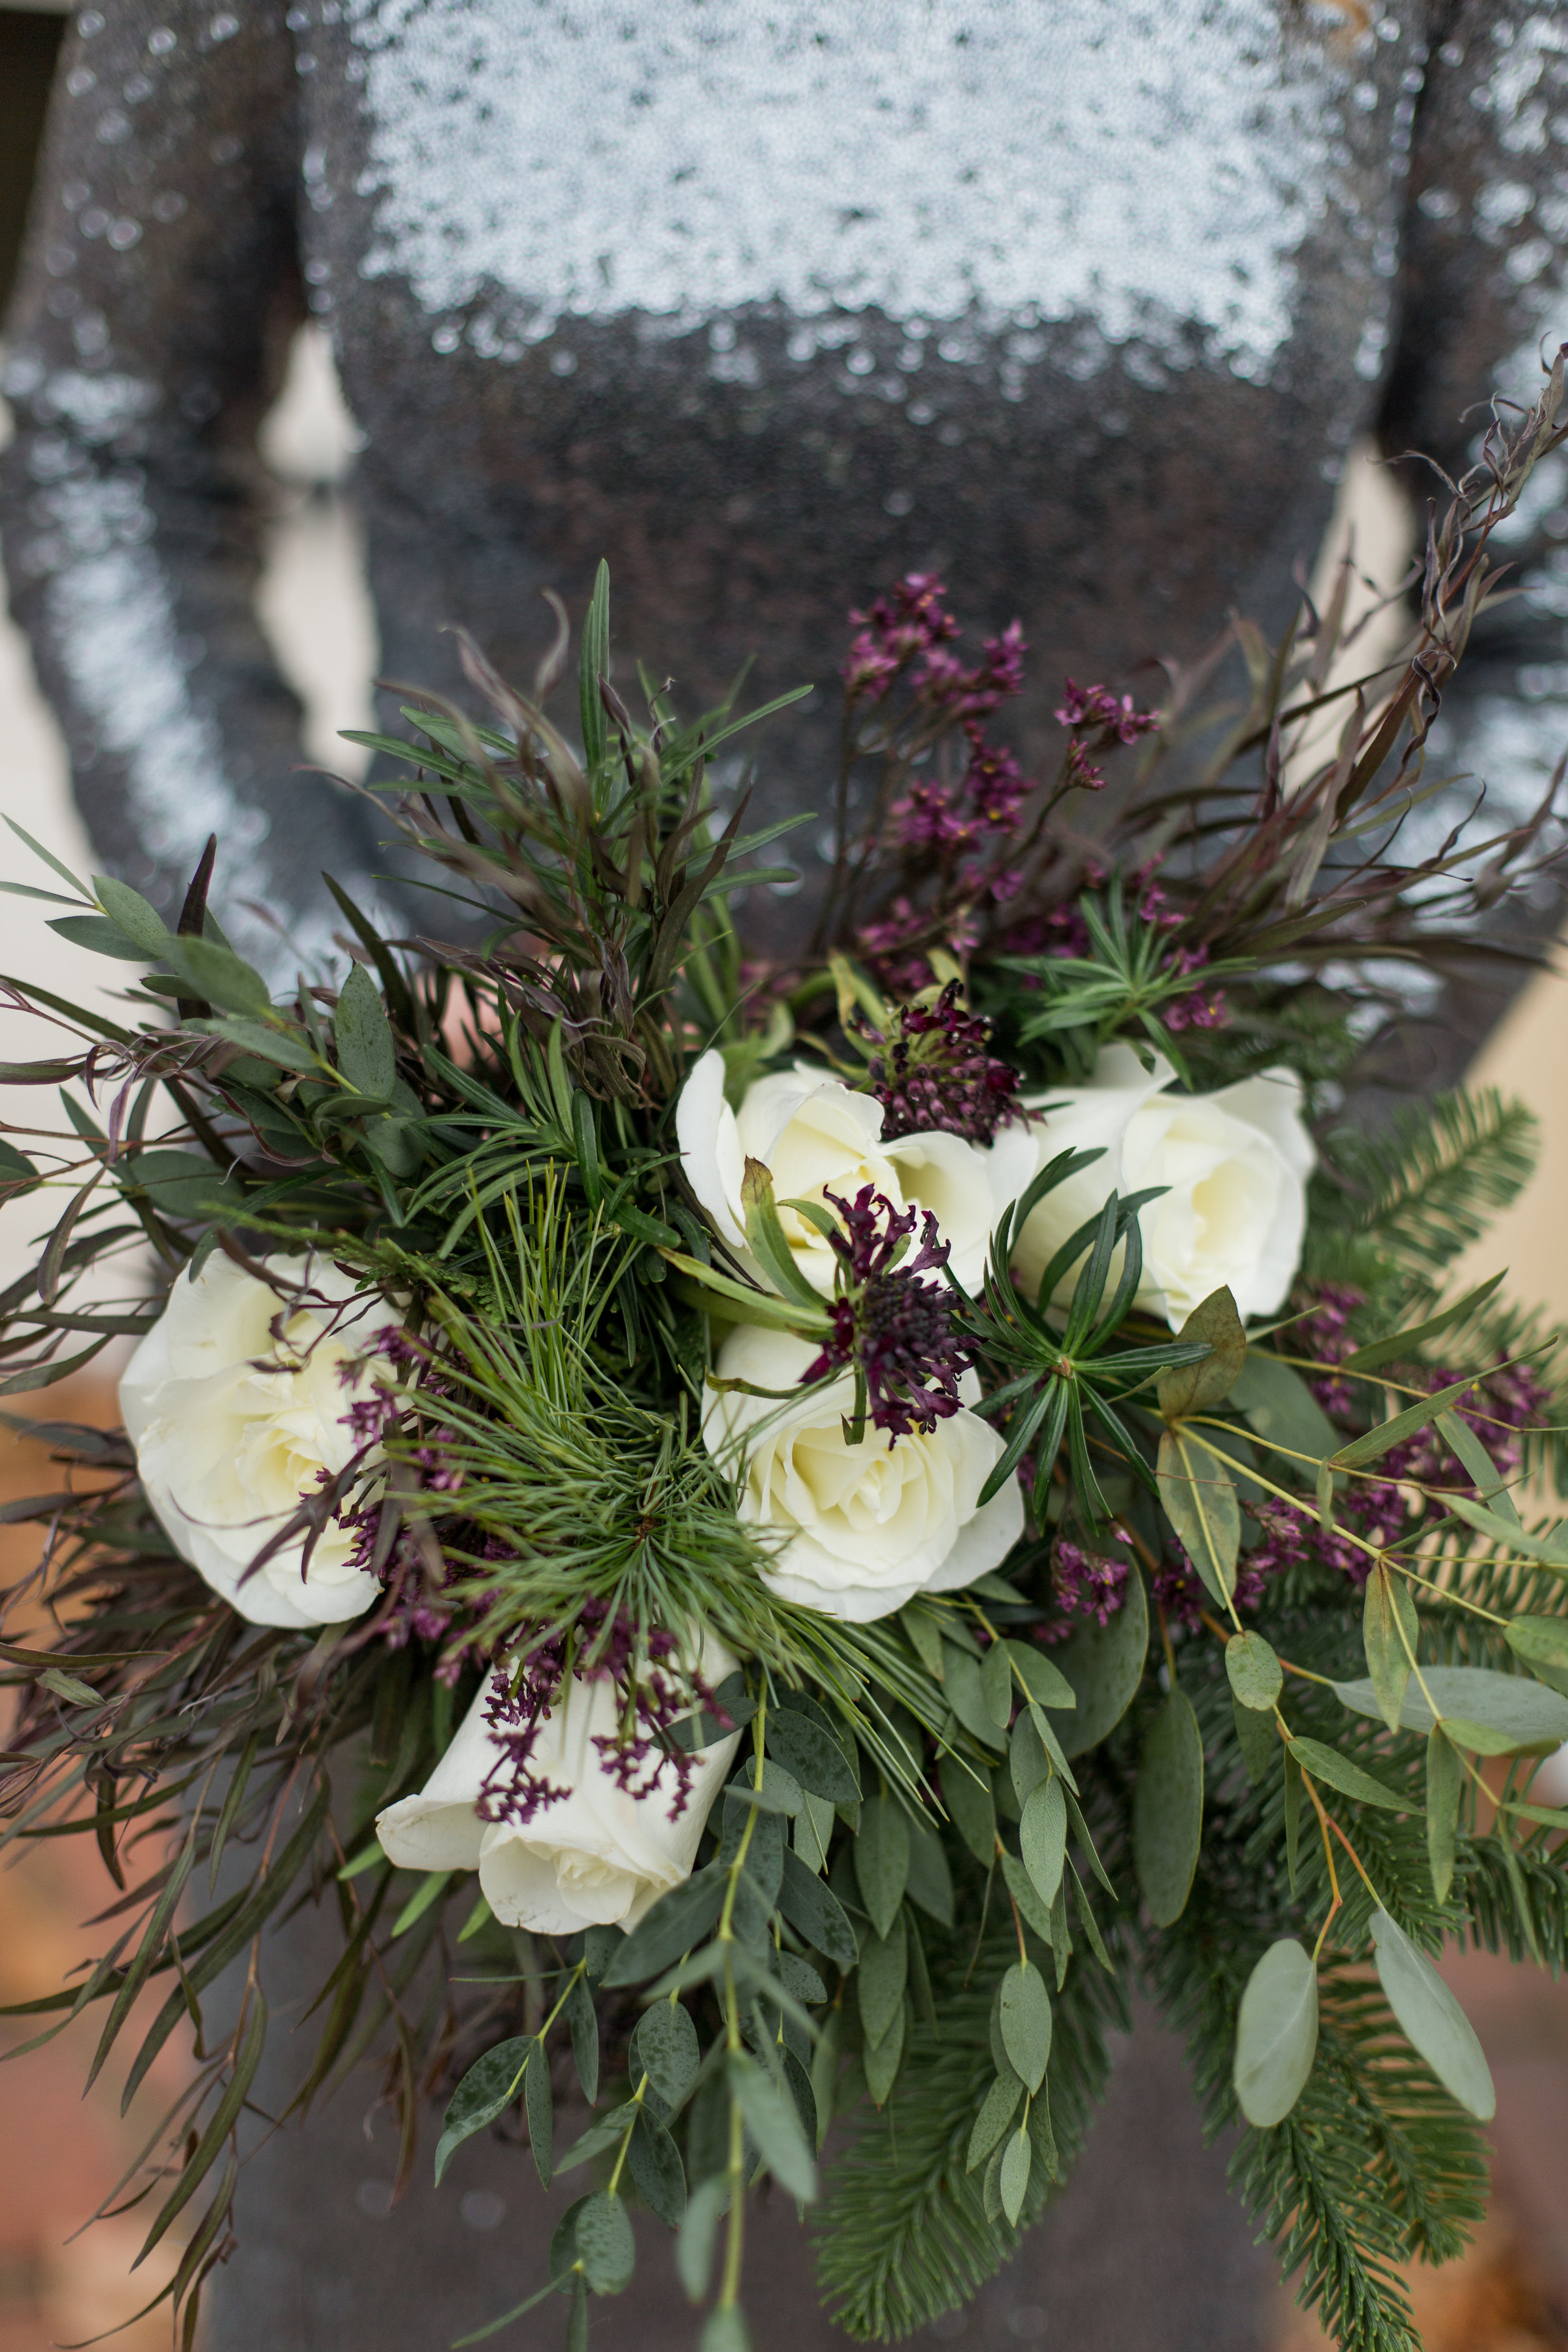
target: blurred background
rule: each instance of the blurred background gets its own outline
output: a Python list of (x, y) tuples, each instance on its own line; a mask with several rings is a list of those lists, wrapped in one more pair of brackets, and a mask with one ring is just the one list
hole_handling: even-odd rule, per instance
[[(132, 2352), (170, 2340), (166, 2310), (135, 2320), (179, 2257), (173, 2247), (127, 2276), (144, 2226), (133, 2210), (81, 2228), (92, 2210), (135, 2193), (116, 2188), (179, 2087), (183, 2057), (173, 2042), (125, 2116), (113, 2064), (83, 2098), (95, 2028), (86, 2020), (0, 2067), (0, 2352), (37, 2352), (125, 2327), (114, 2339)], [(1417, 2315), (1430, 2352), (1568, 2352), (1568, 1985), (1479, 1956), (1453, 1956), (1448, 1975), (1482, 2036), (1499, 2088), (1492, 2214), (1466, 2261), (1412, 2281)], [(284, 394), (262, 429), (262, 451), (276, 483), (276, 509), (258, 612), (281, 668), (306, 705), (310, 757), (353, 774), (356, 757), (336, 730), (368, 725), (376, 649), (353, 508), (353, 425), (342, 402), (324, 331), (310, 326), (297, 336)], [(1568, 1318), (1568, 1230), (1560, 1171), (1568, 1166), (1568, 990), (1554, 971), (1533, 982), (1485, 1046), (1470, 1077), (1524, 1098), (1542, 1125), (1539, 1174), (1464, 1272), (1475, 1280), (1507, 1264), (1515, 1290)], [(58, 1989), (100, 1935), (83, 1930), (117, 1895), (89, 1840), (37, 1843), (23, 1864), (0, 1874), (0, 2004), (25, 2001)], [(68, 796), (64, 745), (34, 680), (26, 646), (0, 607), (0, 811), (78, 871), (90, 870), (90, 851)], [(12, 278), (64, 16), (47, 7), (0, 8), (0, 313)], [(23, 1398), (0, 1429), (0, 1585), (30, 1565), (33, 1530), (5, 1525), (4, 1504), (59, 1484), (47, 1444), (11, 1427), (30, 1407), (57, 1420), (111, 1421), (116, 1367), (106, 1359), (41, 1399)], [(1321, 569), (1354, 529), (1357, 557), (1374, 581), (1392, 583), (1406, 561), (1411, 524), (1386, 477), (1363, 453), (1352, 461)], [(0, 967), (79, 997), (83, 962), (46, 928), (44, 908), (10, 898), (0, 903)], [(1045, 2341), (1047, 2316), (1002, 2279), (984, 2297), (971, 2331), (989, 2343)], [(1308, 2352), (1323, 2340), (1280, 2294), (1260, 2320), (1259, 2352)], [(37, 1207), (23, 1201), (0, 1214), (0, 1287), (31, 1262)], [(0, 1119), (26, 1128), (27, 1090), (0, 1088)], [(0, 2020), (0, 2049), (17, 2051), (43, 2021)], [(0, 1056), (18, 1059), (40, 1049), (12, 1015)], [(5, 871), (28, 879), (26, 854), (7, 835)]]

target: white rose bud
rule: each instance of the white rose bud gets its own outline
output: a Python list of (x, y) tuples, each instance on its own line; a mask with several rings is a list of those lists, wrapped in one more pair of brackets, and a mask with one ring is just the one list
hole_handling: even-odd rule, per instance
[[(1028, 1219), (1014, 1262), (1028, 1294), (1060, 1245), (1115, 1190), (1123, 1195), (1157, 1186), (1169, 1188), (1140, 1213), (1144, 1265), (1137, 1302), (1178, 1328), (1204, 1297), (1227, 1285), (1243, 1318), (1273, 1313), (1284, 1303), (1300, 1261), (1306, 1214), (1306, 1181), (1316, 1158), (1300, 1114), (1301, 1086), (1293, 1071), (1276, 1069), (1205, 1097), (1169, 1093), (1173, 1073), (1162, 1058), (1146, 1073), (1130, 1046), (1115, 1045), (1101, 1054), (1092, 1087), (1056, 1089), (1036, 1100), (1049, 1107), (1034, 1123), (1038, 1169), (1066, 1150), (1102, 1149), (1105, 1156), (1048, 1193)], [(1058, 1297), (1071, 1292), (1070, 1274)]]
[[(1015, 1476), (983, 1507), (979, 1492), (1004, 1451), (1003, 1441), (986, 1422), (966, 1409), (891, 1442), (868, 1423), (858, 1446), (847, 1443), (842, 1422), (855, 1405), (852, 1374), (783, 1405), (734, 1391), (709, 1390), (704, 1401), (703, 1435), (710, 1451), (721, 1458), (735, 1454), (740, 1519), (775, 1541), (763, 1577), (777, 1596), (852, 1622), (866, 1622), (897, 1611), (919, 1592), (958, 1589), (1000, 1565), (1024, 1529), (1023, 1503)], [(773, 1391), (792, 1388), (818, 1350), (791, 1334), (749, 1326), (732, 1330), (718, 1354), (717, 1375)], [(965, 1408), (978, 1402), (982, 1391), (973, 1371), (958, 1382)]]
[[(397, 1328), (397, 1316), (383, 1298), (323, 1258), (271, 1260), (283, 1296), (215, 1250), (195, 1281), (177, 1276), (160, 1320), (139, 1346), (121, 1381), (120, 1402), (144, 1491), (177, 1550), (247, 1622), (298, 1629), (347, 1620), (361, 1614), (380, 1590), (374, 1577), (350, 1564), (356, 1533), (333, 1523), (321, 1531), (302, 1574), (305, 1537), (293, 1538), (248, 1575), (253, 1559), (306, 1496), (346, 1466), (361, 1444), (345, 1420), (351, 1404), (373, 1392), (368, 1368), (343, 1384), (344, 1361), (373, 1353), (383, 1328)], [(304, 1283), (321, 1306), (291, 1307), (287, 1294)], [(281, 1316), (281, 1350), (270, 1327)]]
[[(738, 1745), (738, 1731), (697, 1752), (682, 1811), (669, 1818), (679, 1784), (669, 1763), (647, 1793), (635, 1796), (617, 1783), (595, 1739), (615, 1738), (620, 1727), (622, 1698), (613, 1679), (571, 1680), (541, 1727), (528, 1760), (530, 1775), (566, 1792), (542, 1805), (526, 1823), (485, 1821), (476, 1809), (483, 1784), (503, 1756), (485, 1710), (506, 1675), (499, 1668), (490, 1676), (424, 1790), (383, 1811), (375, 1823), (383, 1850), (400, 1867), (430, 1871), (478, 1870), (480, 1890), (501, 1924), (556, 1935), (571, 1934), (595, 1923), (632, 1928), (658, 1897), (690, 1875), (704, 1823)], [(710, 1643), (703, 1670), (718, 1680), (733, 1669), (733, 1660)]]
[(770, 1172), (784, 1229), (800, 1269), (819, 1292), (832, 1293), (837, 1259), (829, 1244), (808, 1221), (781, 1204), (790, 1198), (823, 1202), (827, 1191), (850, 1202), (868, 1183), (900, 1212), (911, 1205), (934, 1214), (942, 1239), (950, 1244), (952, 1273), (967, 1290), (978, 1287), (995, 1220), (1033, 1172), (1034, 1153), (1026, 1126), (1004, 1129), (989, 1148), (936, 1130), (882, 1141), (884, 1112), (876, 1099), (805, 1064), (753, 1083), (736, 1114), (724, 1100), (724, 1059), (711, 1049), (695, 1064), (677, 1104), (677, 1131), (684, 1171), (694, 1193), (725, 1243), (763, 1280), (745, 1249), (741, 1190), (746, 1159), (758, 1160)]

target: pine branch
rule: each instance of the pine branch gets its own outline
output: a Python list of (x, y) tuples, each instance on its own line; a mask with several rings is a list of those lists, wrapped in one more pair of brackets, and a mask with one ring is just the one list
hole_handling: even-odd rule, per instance
[[(892, 2098), (835, 2167), (812, 2221), (821, 2290), (835, 2321), (858, 2341), (900, 2338), (970, 2298), (1016, 2251), (1024, 2228), (1037, 2221), (1050, 2194), (1043, 2130), (1035, 2130), (1035, 2163), (1019, 2229), (986, 2219), (983, 2200), (984, 2166), (965, 2170), (968, 2140), (980, 2101), (994, 2072), (989, 2055), (989, 2023), (995, 1984), (1016, 1953), (1013, 1921), (994, 1900), (980, 1958), (970, 1970), (973, 1930), (956, 1932), (942, 1968), (931, 1969), (938, 2029), (917, 2025)], [(1069, 2173), (1110, 2075), (1105, 2033), (1128, 2023), (1122, 1985), (1079, 1955), (1054, 2002), (1054, 2028), (1047, 2075), (1050, 2127), (1063, 2179)]]

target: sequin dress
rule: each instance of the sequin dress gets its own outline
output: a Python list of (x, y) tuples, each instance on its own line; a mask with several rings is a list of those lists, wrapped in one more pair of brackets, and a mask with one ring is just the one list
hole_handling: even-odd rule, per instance
[[(502, 668), (526, 677), (550, 631), (543, 586), (580, 610), (598, 555), (613, 558), (617, 644), (700, 703), (755, 656), (754, 692), (817, 680), (816, 704), (765, 745), (761, 791), (770, 810), (827, 807), (843, 613), (903, 568), (938, 569), (977, 627), (1021, 616), (1032, 650), (1020, 748), (1040, 749), (1064, 673), (1120, 680), (1153, 655), (1193, 656), (1239, 606), (1277, 625), (1321, 534), (1346, 447), (1362, 432), (1462, 465), (1480, 399), (1538, 382), (1538, 350), (1568, 330), (1559, 276), (1568, 222), (1568, 15), (1561, 5), (1390, 3), (1382, 16), (1283, 0), (126, 0), (79, 14), (65, 49), (28, 261), (9, 328), (5, 384), (17, 418), (2, 508), (11, 591), (69, 739), (80, 798), (103, 857), (166, 906), (215, 826), (226, 836), (220, 899), (253, 951), (277, 953), (236, 901), (272, 898), (310, 938), (322, 864), (353, 875), (374, 861), (374, 816), (296, 766), (298, 718), (250, 608), (265, 499), (252, 440), (297, 318), (325, 321), (365, 445), (357, 470), (385, 675), (453, 686), (452, 621), (472, 628)], [(1444, 750), (1510, 811), (1532, 805), (1568, 733), (1568, 512), (1558, 467), (1515, 538), (1525, 592), (1450, 701)], [(797, 835), (806, 899), (821, 877), (822, 824)], [(787, 935), (800, 906), (752, 909)]]

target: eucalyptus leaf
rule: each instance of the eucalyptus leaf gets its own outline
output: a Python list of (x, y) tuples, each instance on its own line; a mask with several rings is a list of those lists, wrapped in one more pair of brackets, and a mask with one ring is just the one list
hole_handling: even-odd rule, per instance
[[(1005, 1849), (999, 1858), (1004, 1882), (1021, 1918), (1045, 1943), (1055, 1943), (1056, 1936), (1052, 1906), (1042, 1901), (1024, 1864)], [(1058, 1882), (1058, 1902), (1062, 1899)]]
[(1013, 1707), (1014, 1684), (1007, 1643), (998, 1640), (987, 1650), (980, 1666), (979, 1680), (982, 1703), (993, 1725), (1005, 1733), (1010, 1725)]
[(900, 1804), (885, 1794), (870, 1799), (863, 1807), (859, 1830), (853, 1845), (857, 1878), (867, 1912), (879, 1937), (889, 1934), (908, 1882), (910, 1838), (907, 1819)]
[(1076, 1710), (1053, 1714), (1052, 1721), (1065, 1754), (1071, 1759), (1097, 1746), (1127, 1711), (1142, 1680), (1148, 1650), (1149, 1617), (1145, 1591), (1140, 1571), (1133, 1566), (1127, 1578), (1121, 1607), (1110, 1613), (1103, 1626), (1091, 1618), (1079, 1625), (1057, 1651), (1055, 1662), (1078, 1697)]
[(1436, 1416), (1436, 1428), (1476, 1485), (1479, 1500), (1516, 1528), (1521, 1525), (1518, 1510), (1508, 1490), (1508, 1485), (1479, 1435), (1457, 1412), (1445, 1412)]
[(1248, 2123), (1264, 2129), (1277, 2126), (1292, 2110), (1311, 2071), (1317, 2047), (1319, 2017), (1317, 1972), (1311, 1958), (1298, 1941), (1286, 1937), (1274, 1943), (1253, 1969), (1240, 2003), (1233, 2077), (1238, 2103)]
[(1241, 1706), (1265, 1713), (1273, 1713), (1282, 1687), (1283, 1676), (1277, 1654), (1266, 1639), (1254, 1630), (1233, 1635), (1226, 1645), (1225, 1661), (1232, 1692)]
[(636, 2031), (635, 2063), (646, 2072), (655, 2089), (671, 2109), (679, 2108), (696, 2077), (701, 2055), (696, 2028), (687, 2010), (678, 2002), (662, 2001), (645, 2012)]
[(1292, 1737), (1289, 1743), (1290, 1756), (1306, 1774), (1356, 1801), (1395, 1811), (1407, 1812), (1417, 1810), (1414, 1803), (1326, 1744), (1306, 1738)]
[(1052, 2008), (1046, 1979), (1033, 1962), (1020, 1960), (1012, 1964), (1002, 1979), (997, 2002), (999, 2034), (1008, 2063), (1030, 2093), (1037, 2092), (1044, 2079), (1052, 2041)]
[(984, 1767), (951, 1756), (942, 1762), (942, 1790), (944, 1807), (965, 1844), (984, 1868), (990, 1869), (995, 1856), (996, 1822), (990, 1779)]
[(1006, 2142), (999, 2179), (999, 2188), (1002, 2209), (1009, 2224), (1017, 2225), (1026, 2194), (1031, 2168), (1032, 2145), (1026, 2129), (1021, 2126)]
[(1224, 1608), (1234, 1591), (1240, 1534), (1240, 1505), (1233, 1479), (1220, 1462), (1181, 1432), (1168, 1429), (1161, 1436), (1155, 1473), (1161, 1503), (1168, 1520), (1211, 1596)]
[(910, 1899), (941, 1925), (952, 1927), (953, 1919), (953, 1891), (948, 1861), (941, 1838), (927, 1819), (910, 1822), (910, 1855), (906, 1891)]
[(1459, 2003), (1426, 1955), (1414, 1945), (1384, 1908), (1374, 1910), (1371, 1924), (1378, 1974), (1385, 1996), (1405, 2034), (1458, 2104), (1480, 2122), (1490, 2122), (1496, 2112), (1495, 2090), (1481, 2046)]
[(1369, 1573), (1363, 1597), (1363, 1635), (1370, 1681), (1383, 1718), (1392, 1731), (1400, 1728), (1402, 1706), (1415, 1661), (1419, 1628), (1415, 1604), (1403, 1577), (1394, 1574), (1380, 1559)]
[(1067, 1805), (1060, 1781), (1054, 1778), (1036, 1785), (1024, 1807), (1018, 1830), (1022, 1860), (1036, 1890), (1047, 1908), (1055, 1900), (1066, 1858)]
[(635, 2271), (636, 2251), (630, 2221), (623, 2200), (606, 2190), (589, 2195), (576, 2215), (575, 2245), (589, 2291), (598, 2295), (618, 2294), (628, 2284)]
[(1031, 1700), (1049, 1709), (1076, 1710), (1077, 1696), (1072, 1685), (1058, 1665), (1038, 1648), (1011, 1638), (1000, 1645), (1005, 1649), (1016, 1677), (1021, 1680)]
[(896, 2084), (902, 2063), (909, 2020), (909, 2002), (901, 2001), (890, 2026), (879, 2042), (862, 2051), (862, 2063), (868, 2089), (874, 2103), (879, 2108), (885, 2106)]
[(1204, 1790), (1204, 1757), (1201, 1733), (1191, 1703), (1178, 1686), (1171, 1691), (1146, 1734), (1139, 1761), (1133, 1808), (1133, 1857), (1140, 1887), (1155, 1926), (1172, 1926), (1185, 1907), (1201, 1846)]
[[(1484, 1667), (1421, 1665), (1419, 1681), (1413, 1675), (1405, 1692), (1399, 1719), (1402, 1729), (1426, 1734), (1433, 1727), (1433, 1704), (1442, 1719), (1475, 1724), (1502, 1737), (1509, 1746), (1494, 1752), (1554, 1748), (1568, 1740), (1568, 1698), (1527, 1675), (1506, 1674)], [(1342, 1703), (1354, 1711), (1381, 1720), (1382, 1712), (1369, 1680), (1336, 1682), (1332, 1686)]]
[(837, 1741), (803, 1714), (788, 1707), (771, 1711), (765, 1726), (766, 1748), (791, 1775), (804, 1791), (836, 1803), (855, 1801), (860, 1794), (859, 1785)]
[(1243, 1371), (1231, 1390), (1230, 1403), (1244, 1415), (1255, 1434), (1268, 1445), (1277, 1446), (1302, 1465), (1321, 1463), (1340, 1444), (1340, 1434), (1312, 1395), (1304, 1379), (1290, 1366), (1257, 1349), (1249, 1349)]
[(884, 2039), (902, 2006), (908, 1976), (908, 1937), (902, 1916), (894, 1918), (888, 1937), (868, 1938), (861, 1953), (857, 1979), (858, 2000), (861, 2022), (868, 2043), (873, 2047)]
[(741, 2106), (748, 2130), (771, 2171), (788, 2193), (807, 2203), (816, 2196), (816, 2175), (814, 2158), (792, 2100), (777, 2087), (771, 2075), (745, 2052), (731, 2051), (726, 2063), (730, 2089)]
[(973, 2123), (967, 2146), (965, 2169), (973, 2172), (990, 2157), (1012, 2119), (1024, 2095), (1024, 2085), (1011, 2068), (997, 2074), (989, 2087)]
[(787, 1921), (814, 1947), (842, 1969), (854, 1968), (858, 1955), (856, 1936), (848, 1916), (828, 1885), (806, 1867), (796, 1853), (784, 1853), (779, 1906)]
[(1529, 1664), (1560, 1671), (1568, 1670), (1568, 1620), (1534, 1615), (1526, 1615), (1514, 1619), (1505, 1629), (1505, 1639), (1510, 1648)]
[(1189, 1315), (1177, 1336), (1184, 1342), (1205, 1341), (1211, 1349), (1210, 1356), (1197, 1362), (1178, 1366), (1161, 1373), (1156, 1386), (1160, 1412), (1173, 1421), (1192, 1412), (1212, 1411), (1229, 1396), (1248, 1354), (1245, 1331), (1229, 1288), (1224, 1286), (1205, 1298)]
[(1448, 1900), (1455, 1868), (1458, 1810), (1462, 1781), (1462, 1765), (1456, 1748), (1441, 1728), (1435, 1725), (1428, 1736), (1426, 1777), (1426, 1806), (1428, 1859), (1435, 1895), (1440, 1905)]
[(453, 2153), (464, 2141), (496, 2121), (521, 2091), (524, 2071), (541, 2046), (531, 2035), (505, 2040), (484, 2053), (461, 2079), (448, 2102), (435, 2158), (435, 2179), (438, 2185)]
[(958, 1721), (984, 1745), (999, 1749), (1006, 1745), (1006, 1730), (1000, 1726), (986, 1699), (981, 1662), (945, 1639), (943, 1643), (943, 1693)]

